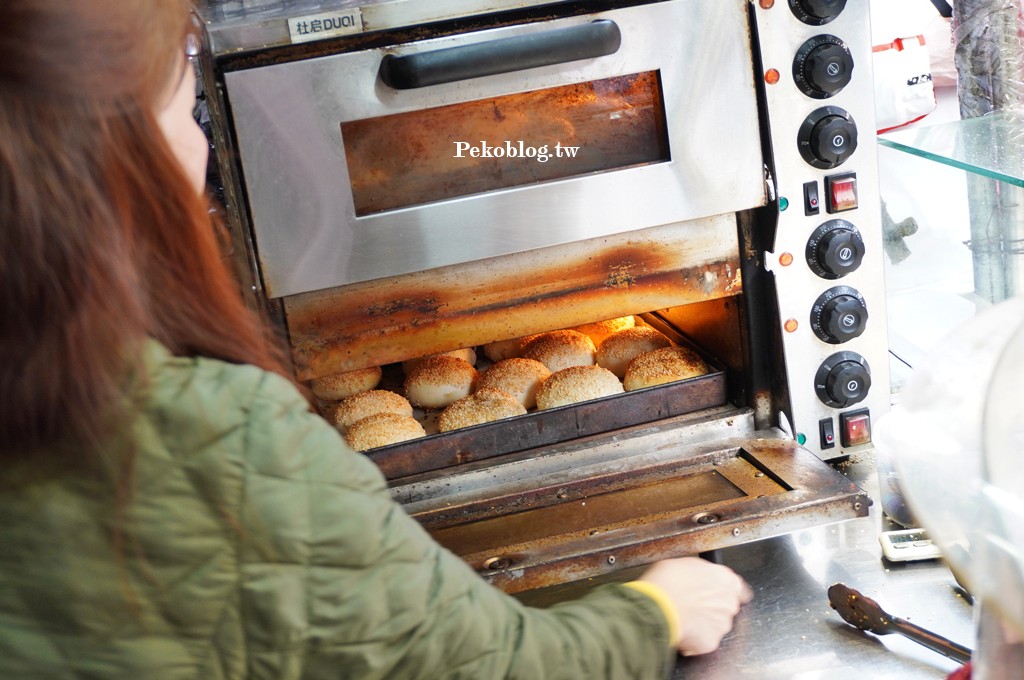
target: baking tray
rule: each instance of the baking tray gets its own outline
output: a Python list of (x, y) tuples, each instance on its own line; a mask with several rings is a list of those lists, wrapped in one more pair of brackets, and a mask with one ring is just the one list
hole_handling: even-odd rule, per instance
[(726, 375), (720, 364), (699, 348), (681, 337), (669, 335), (674, 342), (696, 349), (712, 371), (702, 376), (550, 409), (532, 411), (526, 414), (443, 433), (429, 434), (425, 437), (373, 449), (365, 452), (390, 480), (566, 441), (693, 412), (727, 403)]

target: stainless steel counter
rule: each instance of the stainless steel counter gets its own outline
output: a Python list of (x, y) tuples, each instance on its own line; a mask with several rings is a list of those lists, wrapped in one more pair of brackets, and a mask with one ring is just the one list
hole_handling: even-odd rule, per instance
[(958, 668), (958, 664), (899, 635), (875, 636), (847, 625), (829, 605), (826, 590), (832, 584), (840, 581), (877, 601), (885, 611), (966, 646), (974, 648), (972, 609), (949, 570), (940, 562), (894, 563), (882, 561), (878, 535), (882, 529), (900, 528), (882, 516), (876, 475), (872, 461), (845, 463), (842, 471), (875, 499), (869, 517), (820, 527), (719, 551), (716, 558), (745, 577), (755, 591), (755, 599), (742, 610), (720, 649), (709, 655), (679, 659), (673, 679), (734, 680), (745, 678), (800, 680), (884, 680), (941, 679)]
[[(942, 680), (960, 665), (900, 635), (875, 636), (847, 625), (829, 605), (826, 589), (839, 581), (875, 600), (890, 615), (900, 617), (962, 645), (974, 649), (973, 608), (946, 566), (937, 560), (909, 563), (883, 562), (878, 537), (881, 530), (902, 528), (883, 517), (873, 456), (863, 455), (837, 467), (875, 500), (868, 516), (716, 551), (712, 558), (738, 571), (754, 589), (754, 600), (742, 609), (732, 630), (715, 653), (679, 659), (671, 676), (673, 680), (895, 680)], [(635, 579), (642, 569), (629, 569), (583, 584), (571, 584), (517, 595), (524, 603), (543, 606), (570, 597), (601, 582)]]

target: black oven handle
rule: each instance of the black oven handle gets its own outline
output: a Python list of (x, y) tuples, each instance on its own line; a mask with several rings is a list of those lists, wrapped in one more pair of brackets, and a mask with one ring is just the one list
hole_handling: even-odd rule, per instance
[(591, 23), (555, 29), (534, 34), (497, 39), (492, 41), (403, 56), (387, 55), (382, 59), (379, 70), (381, 80), (390, 87), (399, 90), (413, 89), (439, 84), (610, 55), (620, 49), (621, 35), (617, 24), (610, 20), (598, 20)]

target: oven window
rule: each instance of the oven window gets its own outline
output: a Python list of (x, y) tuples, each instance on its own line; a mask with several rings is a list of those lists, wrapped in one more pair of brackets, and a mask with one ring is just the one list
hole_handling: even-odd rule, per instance
[(657, 70), (340, 124), (357, 216), (548, 181), (670, 160), (663, 98)]

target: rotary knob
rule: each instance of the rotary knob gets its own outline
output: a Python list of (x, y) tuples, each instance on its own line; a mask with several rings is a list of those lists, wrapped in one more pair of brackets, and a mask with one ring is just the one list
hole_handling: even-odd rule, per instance
[(860, 266), (865, 252), (862, 236), (854, 225), (845, 220), (835, 219), (820, 225), (812, 234), (807, 243), (806, 250), (806, 257), (809, 267), (820, 277), (826, 279), (838, 279), (855, 270)]
[(818, 99), (831, 97), (843, 89), (851, 80), (854, 61), (849, 49), (840, 38), (830, 35), (820, 35), (807, 40), (798, 50), (793, 62), (793, 74), (796, 85), (807, 96)]
[(845, 7), (847, 0), (789, 0), (789, 5), (794, 15), (802, 22), (811, 25), (823, 25), (833, 20), (842, 12)]
[(853, 154), (857, 146), (857, 132), (856, 125), (849, 113), (838, 107), (829, 106), (817, 109), (809, 115), (801, 125), (798, 135), (798, 148), (805, 161), (813, 167), (826, 169), (837, 167)]
[(810, 318), (812, 331), (822, 340), (830, 344), (840, 344), (858, 337), (865, 330), (868, 314), (863, 298), (857, 290), (848, 286), (838, 286), (829, 289), (818, 298), (812, 307)]
[(815, 377), (815, 391), (819, 399), (828, 406), (838, 408), (845, 408), (861, 401), (866, 398), (871, 385), (870, 369), (865, 358), (854, 352), (839, 352), (828, 357), (820, 366)]

